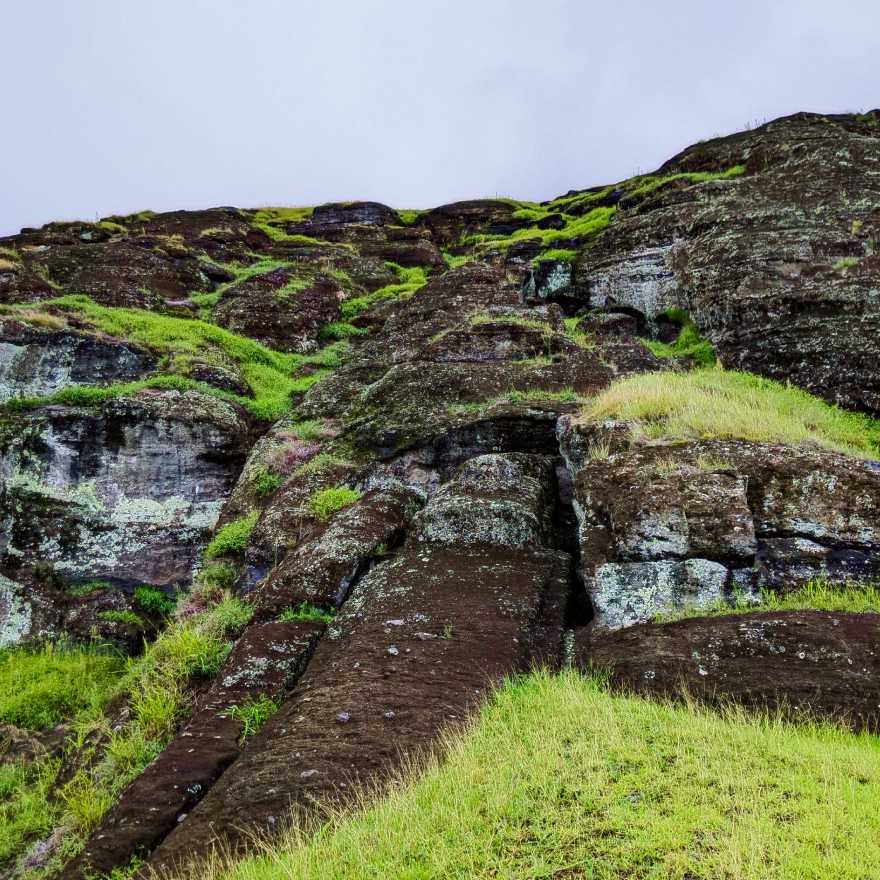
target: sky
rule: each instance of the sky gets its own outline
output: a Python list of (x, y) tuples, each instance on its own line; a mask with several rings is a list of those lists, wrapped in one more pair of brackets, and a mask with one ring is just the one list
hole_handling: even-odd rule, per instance
[(648, 172), (690, 143), (801, 110), (824, 112), (864, 111), (880, 106), (880, 16), (876, 0), (744, 0), (734, 5), (678, 0), (602, 0), (195, 0), (31, 0), (4, 8), (0, 80), (0, 235), (53, 220), (93, 219), (115, 213), (215, 206), (308, 205), (335, 200), (373, 199), (401, 208), (425, 208), (465, 198), (507, 196), (535, 200)]

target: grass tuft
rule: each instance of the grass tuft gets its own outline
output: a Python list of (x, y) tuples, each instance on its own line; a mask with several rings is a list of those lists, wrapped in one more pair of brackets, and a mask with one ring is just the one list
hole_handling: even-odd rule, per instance
[(225, 709), (221, 715), (239, 720), (242, 724), (242, 730), (240, 736), (240, 742), (244, 741), (258, 732), (269, 718), (277, 711), (280, 705), (280, 700), (263, 695), (253, 700), (248, 700), (240, 704)]
[(339, 486), (318, 491), (309, 498), (309, 506), (314, 516), (320, 520), (326, 520), (337, 511), (354, 503), (360, 499), (361, 495), (359, 491), (343, 486)]
[(852, 582), (844, 584), (834, 584), (823, 578), (815, 578), (794, 590), (782, 594), (766, 589), (761, 589), (756, 600), (736, 596), (732, 602), (721, 601), (701, 608), (685, 607), (659, 615), (654, 619), (659, 622), (665, 622), (696, 617), (714, 616), (748, 612), (808, 610), (847, 613), (871, 613), (880, 614), (880, 588), (876, 584)]
[(307, 602), (303, 601), (296, 607), (289, 607), (282, 612), (278, 618), (278, 622), (313, 622), (325, 624), (331, 623), (334, 618), (334, 614), (323, 610)]
[(18, 649), (0, 651), (0, 723), (13, 725), (31, 730), (41, 730), (81, 714), (101, 709), (107, 702), (124, 667), (123, 658), (98, 647), (74, 647), (49, 643), (38, 650)]
[(205, 558), (210, 559), (224, 555), (241, 554), (246, 547), (248, 539), (256, 524), (258, 517), (258, 513), (254, 512), (250, 514), (228, 523), (221, 527), (217, 531), (205, 550)]
[(583, 416), (590, 421), (614, 419), (631, 421), (637, 433), (649, 439), (689, 440), (712, 439), (735, 439), (793, 445), (813, 445), (864, 458), (877, 458), (880, 423), (860, 414), (850, 413), (828, 404), (800, 389), (742, 372), (712, 369), (692, 371), (684, 374), (660, 372), (631, 376), (616, 381), (583, 410)]

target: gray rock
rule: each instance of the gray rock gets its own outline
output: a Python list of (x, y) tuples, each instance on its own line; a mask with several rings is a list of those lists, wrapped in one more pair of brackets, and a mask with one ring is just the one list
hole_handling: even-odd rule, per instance
[(626, 563), (609, 563), (599, 566), (589, 586), (595, 614), (594, 628), (611, 630), (649, 621), (657, 615), (687, 608), (705, 608), (726, 598), (730, 575), (728, 569), (719, 563), (703, 559), (689, 559), (682, 562), (665, 561)]

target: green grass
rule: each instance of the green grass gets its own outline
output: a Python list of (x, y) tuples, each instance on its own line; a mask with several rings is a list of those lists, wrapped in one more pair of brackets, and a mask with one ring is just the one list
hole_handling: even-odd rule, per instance
[(303, 367), (337, 366), (344, 350), (338, 342), (314, 354), (303, 355), (278, 352), (255, 341), (202, 320), (172, 317), (137, 309), (114, 308), (102, 306), (83, 296), (64, 296), (40, 304), (75, 316), (80, 320), (107, 334), (145, 346), (168, 360), (172, 372), (186, 372), (191, 361), (197, 359), (223, 366), (235, 365), (252, 392), (253, 398), (237, 396), (191, 380), (182, 375), (164, 374), (133, 382), (104, 386), (68, 386), (48, 398), (12, 399), (5, 407), (13, 412), (50, 402), (71, 405), (95, 406), (110, 398), (132, 394), (145, 388), (158, 388), (183, 391), (191, 390), (239, 403), (259, 419), (274, 421), (290, 410), (292, 395), (303, 392), (327, 374), (319, 370), (301, 377), (293, 374)]
[(150, 585), (141, 585), (134, 590), (134, 599), (137, 605), (144, 611), (149, 614), (161, 616), (167, 616), (173, 612), (177, 604), (176, 599), (168, 595), (161, 590)]
[(257, 497), (262, 498), (266, 497), (272, 494), (280, 487), (283, 482), (283, 477), (270, 471), (264, 467), (259, 467), (254, 470), (251, 479), (251, 486), (252, 490)]
[(580, 317), (563, 318), (565, 334), (569, 339), (581, 348), (585, 350), (590, 350), (595, 348), (595, 340), (593, 336), (585, 331), (579, 329)]
[(717, 180), (735, 178), (745, 173), (745, 165), (736, 165), (719, 172), (686, 172), (663, 176), (648, 175), (634, 179), (632, 182), (638, 184), (632, 189), (628, 189), (628, 196), (644, 196), (669, 183), (680, 180), (695, 184)]
[(563, 215), (566, 225), (560, 229), (542, 229), (535, 226), (519, 229), (507, 236), (483, 234), (475, 234), (467, 236), (463, 239), (462, 244), (505, 250), (518, 242), (533, 241), (544, 247), (550, 247), (556, 242), (568, 241), (580, 239), (585, 240), (594, 238), (608, 226), (616, 211), (616, 207), (598, 207), (581, 216)]
[(601, 682), (571, 673), (554, 676), (542, 672), (504, 686), (463, 736), (448, 739), (442, 763), (432, 759), (422, 774), (412, 773), (357, 811), (336, 812), (313, 833), (298, 829), (271, 847), (226, 867), (218, 864), (199, 866), (192, 874), (206, 880), (347, 880), (394, 877), (398, 880), (468, 880), (476, 878), (590, 878), (594, 880), (863, 880), (876, 877), (880, 856), (880, 749), (877, 738), (816, 725), (794, 726), (778, 719), (730, 709), (719, 714), (694, 706), (659, 703), (609, 693)]
[(845, 272), (849, 269), (855, 267), (859, 262), (858, 258), (852, 257), (843, 257), (835, 262), (833, 267), (835, 271), (841, 271)]
[(707, 369), (682, 374), (660, 372), (631, 376), (616, 381), (583, 410), (583, 418), (592, 421), (615, 419), (632, 422), (634, 433), (649, 439), (691, 440), (708, 439), (736, 439), (794, 445), (813, 445), (864, 458), (876, 458), (880, 449), (880, 422), (859, 414), (846, 412), (828, 404), (800, 389), (742, 372)]
[(339, 486), (322, 490), (315, 493), (309, 498), (309, 507), (313, 515), (320, 520), (326, 520), (337, 511), (354, 503), (360, 499), (361, 495), (359, 491), (343, 486)]
[(400, 209), (396, 212), (404, 226), (412, 226), (423, 212), (425, 211), (412, 209)]
[(536, 266), (540, 263), (545, 262), (563, 262), (571, 264), (577, 257), (578, 251), (573, 249), (555, 248), (543, 252), (534, 258), (531, 262), (532, 266)]
[(701, 609), (687, 607), (657, 616), (656, 620), (664, 622), (695, 617), (726, 615), (734, 613), (789, 611), (794, 610), (811, 610), (847, 613), (871, 613), (880, 614), (880, 589), (877, 585), (856, 583), (834, 584), (820, 577), (809, 581), (796, 589), (781, 595), (774, 590), (760, 589), (759, 600), (755, 602), (736, 597), (732, 603), (722, 601)]
[(255, 699), (246, 701), (240, 704), (232, 706), (224, 710), (222, 715), (239, 720), (242, 724), (242, 731), (240, 735), (240, 742), (244, 741), (258, 732), (269, 718), (277, 711), (280, 705), (280, 700), (263, 695)]
[(230, 522), (219, 528), (205, 550), (205, 557), (209, 559), (225, 555), (241, 554), (246, 547), (248, 539), (256, 524), (259, 515), (256, 511), (250, 514)]
[[(62, 825), (65, 831), (60, 858), (49, 864), (47, 875), (60, 868), (60, 863), (75, 854), (115, 800), (119, 792), (157, 756), (186, 715), (190, 699), (186, 691), (191, 681), (214, 677), (233, 646), (230, 636), (249, 621), (253, 609), (228, 594), (219, 593), (203, 610), (172, 622), (140, 656), (126, 660), (87, 649), (4, 652), (0, 657), (0, 694), (17, 694), (0, 698), (0, 706), (8, 710), (8, 723), (52, 724), (59, 719), (73, 719), (65, 750), (66, 780), (53, 796), (52, 790), (62, 761), (43, 759), (24, 765), (0, 765), (0, 792), (13, 788), (12, 797), (0, 797), (0, 862), (22, 851), (27, 842)], [(103, 711), (110, 702), (127, 701), (130, 712), (126, 721), (112, 726)]]
[(124, 668), (124, 660), (118, 655), (96, 647), (74, 647), (50, 644), (36, 650), (18, 649), (0, 651), (0, 722), (32, 730), (41, 730), (81, 714), (102, 709), (109, 699)]
[(369, 294), (363, 296), (351, 298), (342, 303), (340, 307), (340, 313), (343, 320), (347, 321), (365, 312), (375, 304), (379, 302), (391, 300), (405, 300), (409, 298), (428, 282), (426, 272), (422, 267), (414, 267), (406, 268), (392, 262), (387, 262), (386, 266), (394, 271), (398, 277), (398, 282), (384, 286)]
[(447, 411), (452, 415), (478, 414), (494, 406), (502, 404), (537, 402), (585, 402), (585, 398), (581, 396), (570, 386), (556, 391), (534, 388), (525, 390), (511, 389), (501, 394), (487, 400), (465, 404), (452, 404)]
[(346, 321), (336, 321), (323, 325), (319, 332), (319, 338), (323, 340), (342, 340), (357, 336), (369, 335), (369, 329), (356, 326)]
[(455, 269), (461, 266), (475, 261), (475, 257), (471, 254), (461, 255), (454, 255), (444, 250), (442, 254), (445, 263), (448, 269)]
[(657, 358), (688, 358), (700, 366), (713, 366), (716, 362), (716, 355), (711, 343), (700, 336), (697, 327), (687, 314), (679, 310), (669, 310), (668, 315), (679, 323), (681, 328), (677, 337), (671, 344), (647, 339), (640, 340)]
[(69, 585), (66, 588), (66, 592), (70, 595), (77, 598), (83, 597), (102, 590), (112, 589), (112, 585), (108, 582), (99, 580), (92, 580), (81, 584)]
[(294, 383), (290, 376), (304, 361), (303, 357), (275, 351), (255, 341), (201, 320), (178, 318), (137, 309), (114, 308), (98, 305), (86, 297), (66, 296), (44, 303), (76, 314), (79, 319), (110, 335), (146, 346), (158, 354), (174, 359), (198, 357), (222, 365), (225, 359), (235, 363), (254, 395), (254, 400), (246, 404), (258, 415), (274, 419), (287, 410)]
[(332, 622), (334, 618), (334, 614), (323, 610), (305, 601), (300, 603), (297, 607), (289, 607), (282, 612), (278, 618), (278, 622), (315, 622), (324, 624), (328, 624)]
[[(298, 223), (310, 218), (314, 209), (310, 207), (276, 208), (267, 207), (254, 211), (251, 217), (251, 223), (253, 227), (262, 231), (273, 240), (290, 242), (299, 239), (307, 239), (307, 236), (288, 235), (282, 227), (290, 223)], [(316, 240), (309, 238), (308, 243), (321, 243)]]
[(136, 613), (129, 610), (108, 610), (99, 612), (96, 617), (109, 622), (119, 623), (140, 629), (144, 629), (144, 622)]
[(0, 764), (0, 866), (20, 852), (23, 844), (34, 837), (47, 835), (57, 823), (60, 811), (51, 798), (51, 791), (60, 766), (58, 759), (26, 763), (19, 761)]

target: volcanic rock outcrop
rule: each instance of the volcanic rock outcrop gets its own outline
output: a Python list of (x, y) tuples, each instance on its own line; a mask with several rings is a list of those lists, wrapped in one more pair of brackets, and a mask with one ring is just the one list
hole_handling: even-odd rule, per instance
[[(649, 439), (623, 421), (588, 419), (583, 407), (617, 381), (665, 370), (681, 375), (708, 362), (785, 381), (864, 415), (880, 416), (880, 111), (858, 116), (802, 114), (688, 148), (653, 174), (535, 204), (481, 199), (413, 213), (369, 202), (255, 211), (232, 208), (108, 218), (97, 223), (55, 223), (0, 240), (0, 646), (35, 645), (48, 639), (105, 640), (137, 654), (163, 621), (137, 628), (137, 586), (180, 595), (178, 621), (199, 613), (226, 590), (246, 604), (250, 621), (230, 624), (228, 653), (212, 679), (187, 683), (187, 711), (154, 760), (124, 788), (58, 875), (74, 880), (143, 860), (149, 868), (170, 869), (218, 845), (247, 846), (250, 835), (282, 829), (291, 809), (342, 801), (462, 720), (496, 683), (533, 666), (606, 668), (613, 682), (653, 695), (692, 695), (804, 710), (878, 730), (878, 616), (800, 610), (664, 619), (760, 602), (764, 590), (783, 596), (816, 577), (837, 583), (876, 580), (880, 572), (880, 466), (874, 457), (742, 438)], [(256, 704), (270, 707), (259, 733), (247, 729), (240, 709)]]

